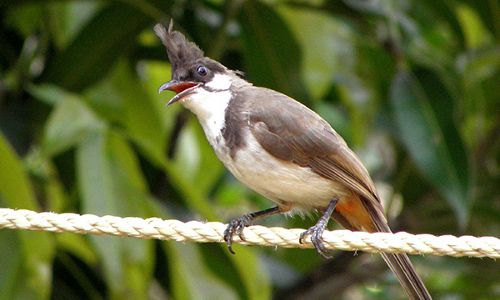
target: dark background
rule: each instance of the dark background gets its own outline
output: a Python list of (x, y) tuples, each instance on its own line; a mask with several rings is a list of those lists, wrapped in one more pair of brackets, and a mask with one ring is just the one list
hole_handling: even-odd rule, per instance
[[(366, 165), (378, 186), (392, 229), (418, 233), (487, 236), (500, 236), (500, 2), (463, 0), (381, 1), (344, 0), (264, 1), (249, 0), (177, 1), (34, 1), (0, 1), (0, 207), (44, 211), (207, 221), (227, 221), (243, 214), (273, 206), (271, 202), (247, 190), (228, 173), (214, 155), (195, 117), (178, 105), (163, 107), (173, 94), (156, 94), (160, 85), (171, 78), (165, 48), (151, 30), (157, 21), (166, 25), (173, 17), (176, 29), (184, 33), (210, 56), (231, 68), (241, 70), (250, 82), (286, 93), (320, 113), (341, 134)], [(13, 231), (0, 229), (0, 294), (2, 299), (337, 299), (405, 299), (403, 290), (378, 255), (337, 251), (333, 260), (324, 260), (313, 250), (234, 246), (237, 255), (230, 255), (225, 245), (147, 241), (123, 238)], [(500, 299), (500, 263), (491, 259), (411, 256), (412, 261), (435, 299)], [(277, 216), (257, 222), (261, 225), (308, 228), (318, 217), (308, 218)]]

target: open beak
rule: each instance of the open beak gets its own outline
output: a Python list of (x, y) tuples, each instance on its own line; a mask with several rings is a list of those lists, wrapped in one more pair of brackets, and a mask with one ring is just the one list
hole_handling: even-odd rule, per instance
[(178, 94), (170, 100), (167, 104), (166, 106), (168, 106), (181, 100), (186, 97), (190, 95), (194, 92), (195, 88), (199, 87), (202, 84), (188, 81), (182, 81), (172, 80), (168, 82), (163, 84), (159, 89), (158, 93), (160, 93), (165, 90), (175, 91)]

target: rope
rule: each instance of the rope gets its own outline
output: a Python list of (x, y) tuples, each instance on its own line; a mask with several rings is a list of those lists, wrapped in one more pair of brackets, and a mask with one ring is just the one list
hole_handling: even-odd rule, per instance
[[(71, 233), (118, 236), (125, 236), (143, 239), (149, 239), (172, 240), (180, 242), (190, 241), (223, 243), (223, 233), (227, 225), (219, 222), (211, 222), (205, 223), (194, 221), (185, 223), (177, 220), (164, 220), (157, 218), (144, 219), (132, 217), (122, 218), (114, 216), (107, 216), (99, 217), (91, 214), (81, 215), (70, 213), (59, 214), (47, 212), (39, 213), (28, 210), (17, 210), (2, 208), (0, 212), (0, 229), (6, 228), (10, 229), (44, 231), (60, 233)], [(461, 256), (500, 258), (500, 239), (492, 237), (479, 237), (467, 236), (457, 237), (449, 235), (435, 236), (428, 234), (413, 235), (405, 232), (392, 233), (377, 233), (353, 232), (346, 230), (324, 231), (323, 240), (326, 248), (350, 251), (354, 251), (399, 253), (461, 257)], [(249, 245), (256, 245), (292, 248), (313, 248), (310, 238), (306, 239), (303, 245), (299, 243), (299, 238), (304, 229), (267, 228), (262, 226), (249, 226), (243, 230), (244, 242), (238, 237), (234, 238), (234, 243)]]

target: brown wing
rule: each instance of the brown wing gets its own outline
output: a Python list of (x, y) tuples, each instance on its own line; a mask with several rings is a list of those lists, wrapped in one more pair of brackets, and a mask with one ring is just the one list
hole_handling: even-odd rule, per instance
[(371, 201), (381, 209), (377, 194), (373, 183), (366, 170), (355, 154), (349, 149), (342, 137), (335, 132), (327, 122), (314, 112), (298, 102), (284, 95), (271, 90), (259, 88), (252, 88), (245, 98), (254, 100), (265, 99), (265, 105), (250, 104), (249, 119), (252, 133), (264, 149), (277, 158), (295, 163), (301, 166), (308, 166), (316, 173), (326, 178), (342, 183), (354, 192)]

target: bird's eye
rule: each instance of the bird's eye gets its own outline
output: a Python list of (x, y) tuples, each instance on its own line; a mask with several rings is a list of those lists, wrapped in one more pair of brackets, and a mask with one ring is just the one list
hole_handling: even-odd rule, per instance
[(199, 66), (197, 69), (197, 73), (202, 76), (206, 76), (208, 73), (208, 72), (207, 68), (203, 66)]

